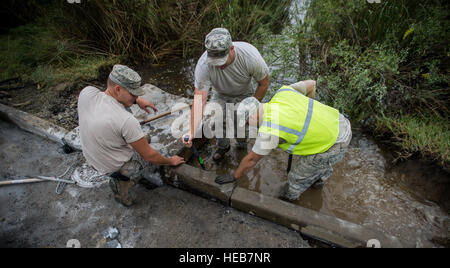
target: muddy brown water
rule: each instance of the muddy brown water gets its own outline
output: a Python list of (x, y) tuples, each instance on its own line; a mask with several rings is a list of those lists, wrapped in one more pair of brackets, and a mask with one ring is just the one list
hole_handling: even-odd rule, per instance
[[(397, 166), (391, 167), (379, 147), (371, 138), (356, 132), (343, 161), (334, 166), (334, 172), (323, 187), (318, 189), (311, 188), (304, 192), (294, 204), (317, 211), (368, 227), (384, 231), (399, 238), (409, 247), (420, 247), (449, 246), (450, 228), (449, 210), (450, 206), (450, 196), (449, 177), (447, 173), (419, 161), (408, 161)], [(269, 196), (277, 198), (283, 185), (287, 182), (287, 165), (288, 155), (280, 149), (276, 149), (270, 155), (263, 158), (248, 175), (238, 181), (238, 186)], [(211, 159), (216, 146), (213, 142), (202, 151), (201, 155), (205, 159), (207, 169), (215, 172), (219, 175), (234, 172), (245, 155), (250, 152), (254, 141), (250, 141), (247, 150), (240, 150), (233, 146), (221, 165), (217, 165)], [(191, 165), (199, 166), (194, 160)]]
[[(354, 128), (352, 141), (344, 160), (335, 166), (333, 174), (321, 189), (308, 189), (294, 204), (301, 206), (349, 221), (386, 232), (399, 238), (409, 247), (450, 247), (450, 174), (435, 166), (414, 159), (397, 165), (392, 165), (392, 157), (389, 151), (381, 149), (371, 137), (361, 133), (358, 129)], [(238, 186), (273, 197), (278, 197), (281, 189), (287, 180), (287, 164), (288, 154), (276, 148), (269, 156), (264, 157), (246, 177), (238, 181)], [(193, 75), (196, 59), (185, 62), (175, 61), (162, 66), (140, 67), (144, 82), (155, 84), (167, 92), (189, 98), (193, 96)], [(217, 146), (213, 139), (209, 144), (200, 151), (205, 161), (207, 169), (220, 175), (233, 172), (247, 153), (251, 151), (254, 140), (250, 140), (247, 150), (237, 150), (232, 140), (232, 149), (219, 166), (210, 159)], [(195, 162), (190, 162), (195, 166), (200, 166)]]

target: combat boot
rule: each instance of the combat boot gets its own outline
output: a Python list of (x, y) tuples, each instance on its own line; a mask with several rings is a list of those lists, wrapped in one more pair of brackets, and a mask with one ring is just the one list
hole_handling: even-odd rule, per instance
[(290, 185), (286, 184), (282, 187), (280, 194), (279, 195), (279, 199), (284, 200), (282, 201), (290, 202), (294, 201), (299, 198), (297, 196), (296, 198), (291, 194), (290, 194), (289, 190), (289, 186)]
[(132, 186), (133, 186), (133, 182), (130, 180), (126, 181), (120, 180), (116, 178), (111, 178), (109, 182), (109, 185), (114, 194), (115, 200), (120, 203), (126, 207), (130, 207), (134, 204), (130, 196), (129, 191)]

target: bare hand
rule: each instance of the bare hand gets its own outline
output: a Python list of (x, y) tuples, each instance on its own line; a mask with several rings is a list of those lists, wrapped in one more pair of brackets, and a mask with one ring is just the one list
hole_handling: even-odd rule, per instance
[(143, 98), (139, 97), (136, 100), (136, 102), (141, 109), (146, 111), (146, 112), (150, 114), (151, 113), (149, 109), (146, 108), (149, 107), (156, 113), (158, 111), (154, 104), (147, 100)]
[(177, 166), (181, 164), (185, 163), (184, 158), (183, 158), (179, 156), (172, 156), (170, 159), (170, 165), (173, 166)]

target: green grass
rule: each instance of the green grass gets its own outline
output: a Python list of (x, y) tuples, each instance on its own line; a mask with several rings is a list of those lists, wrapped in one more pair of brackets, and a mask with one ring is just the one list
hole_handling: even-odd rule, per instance
[(93, 46), (107, 53), (118, 55), (124, 55), (136, 61), (148, 61), (157, 62), (170, 57), (195, 57), (204, 50), (204, 38), (211, 29), (218, 27), (227, 27), (234, 40), (240, 40), (251, 41), (256, 35), (259, 28), (268, 28), (274, 31), (279, 30), (287, 20), (287, 15), (291, 0), (256, 0), (252, 1), (244, 0), (216, 0), (212, 1), (200, 0), (179, 0), (117, 1), (98, 0), (100, 1), (84, 1), (77, 5), (71, 5), (63, 1), (56, 5), (58, 12), (53, 12), (55, 27), (66, 36), (74, 37), (80, 40), (89, 40)]
[(0, 76), (0, 80), (5, 80), (14, 77), (20, 77), (24, 82), (37, 84), (41, 87), (50, 87), (62, 82), (73, 82), (79, 80), (89, 81), (97, 78), (99, 68), (106, 65), (112, 65), (122, 59), (116, 56), (90, 52), (81, 43), (59, 38), (50, 30), (42, 26), (29, 24), (10, 31), (9, 34), (0, 37), (0, 69), (2, 69)]
[(98, 79), (98, 70), (103, 66), (111, 66), (121, 61), (116, 57), (98, 57), (92, 56), (74, 60), (72, 65), (66, 67), (47, 65), (40, 65), (29, 75), (25, 75), (24, 78), (37, 83), (42, 87), (51, 87), (63, 82), (90, 81)]
[(377, 122), (378, 132), (385, 132), (389, 130), (392, 135), (396, 145), (401, 149), (402, 153), (399, 157), (406, 158), (419, 152), (423, 157), (434, 160), (443, 166), (450, 167), (450, 124), (449, 120), (433, 114), (431, 115), (407, 115), (396, 117), (389, 117), (383, 116), (378, 118)]
[(30, 72), (31, 67), (26, 65), (21, 61), (22, 54), (26, 48), (21, 47), (20, 42), (21, 40), (13, 38), (9, 35), (0, 37), (0, 69), (2, 70), (0, 73), (0, 80), (4, 80), (13, 77), (21, 76), (21, 74)]

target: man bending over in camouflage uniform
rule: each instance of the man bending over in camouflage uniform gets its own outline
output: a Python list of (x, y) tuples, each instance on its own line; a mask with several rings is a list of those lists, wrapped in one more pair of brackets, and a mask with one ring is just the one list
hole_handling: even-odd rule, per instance
[[(350, 121), (333, 108), (307, 97), (313, 95), (315, 91), (315, 81), (310, 80), (301, 82), (288, 86), (284, 86), (274, 95), (269, 103), (261, 105), (259, 101), (252, 97), (245, 99), (242, 103), (248, 111), (253, 106), (255, 111), (249, 120), (259, 127), (258, 134), (252, 151), (242, 161), (234, 174), (227, 174), (216, 178), (216, 182), (220, 184), (232, 182), (248, 173), (258, 162), (263, 156), (267, 155), (277, 146), (292, 155), (298, 156), (292, 170), (288, 174), (288, 182), (281, 195), (282, 199), (295, 200), (311, 186), (321, 186), (333, 172), (332, 166), (343, 159), (352, 136)], [(251, 112), (247, 112), (245, 116), (247, 118)]]
[(127, 109), (135, 103), (148, 112), (147, 107), (155, 109), (152, 103), (138, 96), (144, 95), (144, 90), (140, 87), (141, 78), (134, 70), (122, 65), (115, 65), (108, 78), (106, 91), (102, 92), (97, 88), (90, 86), (83, 89), (79, 95), (78, 104), (80, 135), (83, 154), (90, 168), (96, 169), (92, 172), (102, 175), (111, 177), (110, 186), (114, 193), (116, 201), (130, 207), (133, 203), (129, 195), (129, 190), (136, 181), (142, 177), (144, 171), (150, 164), (177, 166), (185, 161), (177, 155), (167, 159), (149, 145), (138, 121)]

